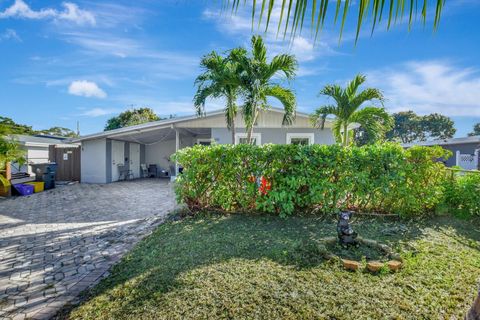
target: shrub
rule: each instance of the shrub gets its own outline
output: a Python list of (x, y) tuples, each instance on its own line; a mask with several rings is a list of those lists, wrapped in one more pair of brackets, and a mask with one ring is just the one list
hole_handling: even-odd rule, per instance
[(465, 217), (477, 216), (480, 215), (480, 173), (476, 172), (466, 174), (460, 174), (462, 173), (453, 174), (445, 183), (445, 206), (454, 214)]
[(346, 209), (385, 213), (397, 213), (403, 215), (419, 215), (431, 211), (442, 200), (445, 176), (445, 166), (435, 159), (447, 156), (448, 152), (439, 147), (414, 147), (405, 151), (400, 145), (391, 143), (361, 147), (344, 147), (336, 145), (314, 145), (310, 146), (288, 145), (264, 145), (260, 147), (249, 145), (229, 145), (199, 146), (183, 149), (177, 152), (174, 157), (184, 169), (177, 182), (176, 191), (178, 199), (186, 203), (190, 209), (218, 209), (228, 211), (258, 211), (278, 214), (282, 216), (292, 214), (297, 211), (326, 213)]

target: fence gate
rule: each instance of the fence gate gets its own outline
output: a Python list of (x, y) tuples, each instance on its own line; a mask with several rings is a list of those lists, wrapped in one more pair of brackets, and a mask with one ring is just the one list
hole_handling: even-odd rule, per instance
[(459, 166), (465, 170), (477, 170), (478, 168), (479, 152), (479, 150), (475, 150), (474, 154), (461, 154), (459, 150), (456, 153), (456, 165)]
[(80, 159), (81, 151), (79, 146), (66, 147), (53, 145), (49, 145), (49, 160), (52, 162), (56, 162), (57, 164), (56, 181), (80, 181)]

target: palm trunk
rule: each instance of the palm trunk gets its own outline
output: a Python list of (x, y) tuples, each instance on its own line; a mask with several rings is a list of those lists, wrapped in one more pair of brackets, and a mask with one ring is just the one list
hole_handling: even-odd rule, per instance
[(348, 124), (344, 124), (344, 129), (343, 136), (344, 134), (343, 140), (343, 144), (344, 146), (348, 146)]
[(232, 145), (235, 145), (235, 132), (236, 134), (235, 125), (235, 119), (233, 119), (232, 122), (231, 130), (232, 138)]
[(253, 127), (255, 123), (259, 113), (257, 109), (255, 112), (255, 114), (251, 125), (248, 129), (247, 134), (247, 143), (250, 144), (252, 143), (252, 141)]
[(479, 288), (478, 294), (472, 306), (468, 312), (465, 317), (465, 320), (476, 320), (480, 319), (480, 290)]

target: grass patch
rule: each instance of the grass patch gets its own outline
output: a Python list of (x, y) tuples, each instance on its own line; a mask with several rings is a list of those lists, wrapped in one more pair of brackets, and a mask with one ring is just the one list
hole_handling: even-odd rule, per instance
[[(427, 221), (398, 222), (381, 218), (367, 218), (354, 221), (354, 229), (363, 237), (383, 242), (402, 254), (405, 264), (401, 272), (372, 275), (366, 272), (347, 273), (337, 262), (325, 261), (319, 256), (315, 240), (335, 235), (335, 221), (308, 217), (291, 217), (284, 219), (272, 216), (234, 215), (224, 216), (205, 214), (178, 221), (171, 221), (162, 225), (113, 268), (112, 274), (87, 294), (85, 301), (63, 316), (72, 319), (176, 319), (253, 318), (264, 319), (293, 318), (316, 319), (399, 319), (414, 318), (439, 319), (462, 318), (475, 297), (480, 266), (480, 233), (478, 221), (468, 221), (445, 217), (432, 218)], [(356, 252), (361, 256), (370, 252)]]

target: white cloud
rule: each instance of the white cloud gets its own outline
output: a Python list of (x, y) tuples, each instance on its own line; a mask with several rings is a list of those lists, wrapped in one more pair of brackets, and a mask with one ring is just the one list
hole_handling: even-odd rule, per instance
[(15, 40), (19, 42), (22, 42), (21, 38), (18, 35), (15, 30), (11, 29), (7, 29), (2, 33), (0, 35), (0, 42), (4, 40)]
[(94, 109), (87, 110), (81, 113), (80, 116), (93, 117), (99, 117), (107, 115), (114, 114), (120, 112), (120, 110), (115, 108), (92, 108)]
[(108, 95), (94, 82), (92, 82), (84, 80), (76, 80), (78, 81), (73, 81), (70, 85), (68, 89), (68, 92), (73, 95), (88, 97), (104, 98)]
[(0, 19), (5, 18), (11, 18), (34, 19), (38, 20), (43, 19), (48, 19), (61, 20), (73, 22), (79, 25), (95, 25), (96, 21), (94, 15), (90, 12), (79, 8), (76, 4), (68, 2), (61, 3), (64, 9), (60, 11), (50, 8), (44, 8), (37, 11), (31, 9), (29, 5), (22, 0), (16, 0), (13, 4), (2, 12), (0, 12)]
[(425, 114), (436, 112), (451, 116), (480, 116), (480, 74), (479, 70), (468, 68), (460, 68), (446, 61), (412, 61), (393, 68), (379, 70), (367, 73), (367, 77), (371, 85), (381, 88), (388, 100), (386, 106), (392, 113), (411, 109), (420, 114)]

